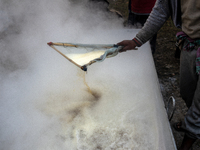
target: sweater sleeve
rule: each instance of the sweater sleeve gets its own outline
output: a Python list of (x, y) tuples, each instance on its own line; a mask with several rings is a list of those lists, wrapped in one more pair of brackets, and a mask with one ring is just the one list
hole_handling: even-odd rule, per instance
[(169, 4), (169, 0), (157, 0), (153, 9), (151, 13), (143, 27), (138, 33), (134, 39), (133, 40), (138, 44), (136, 45), (140, 46), (145, 43), (155, 35), (160, 29), (167, 20), (168, 19), (170, 15)]

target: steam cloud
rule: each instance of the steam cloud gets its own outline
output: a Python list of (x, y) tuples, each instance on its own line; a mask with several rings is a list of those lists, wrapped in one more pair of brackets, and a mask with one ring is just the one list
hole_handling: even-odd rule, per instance
[[(0, 150), (39, 150), (43, 149), (52, 150), (92, 150), (103, 149), (107, 150), (116, 149), (164, 149), (170, 145), (171, 140), (167, 139), (168, 143), (163, 142), (164, 139), (171, 136), (167, 131), (168, 127), (165, 121), (166, 117), (160, 108), (164, 108), (161, 99), (160, 91), (156, 84), (157, 80), (153, 60), (146, 56), (152, 55), (150, 49), (147, 44), (142, 51), (135, 51), (127, 52), (106, 60), (102, 63), (96, 63), (88, 68), (88, 73), (86, 74), (80, 69), (71, 63), (47, 45), (47, 42), (59, 42), (99, 44), (114, 44), (126, 38), (128, 34), (132, 38), (133, 31), (125, 33), (123, 29), (123, 20), (114, 14), (106, 11), (106, 4), (84, 0), (1, 0), (0, 3)], [(89, 92), (85, 82), (91, 87), (92, 94)]]
[[(0, 3), (0, 150), (39, 150), (43, 149), (54, 150), (92, 150), (103, 149), (107, 150), (116, 149), (173, 149), (172, 139), (170, 141), (171, 133), (167, 132), (169, 128), (166, 115), (162, 108), (164, 108), (157, 81), (153, 60), (150, 56), (151, 52), (149, 45), (144, 45), (141, 51), (130, 51), (105, 60), (103, 63), (96, 63), (88, 68), (88, 73), (86, 74), (80, 69), (71, 63), (47, 45), (47, 42), (59, 42), (99, 44), (113, 44), (128, 37), (133, 38), (133, 30), (125, 32), (123, 28), (123, 20), (114, 14), (106, 11), (106, 4), (84, 0), (1, 0)], [(89, 93), (86, 81), (91, 89), (92, 93)]]
[[(105, 11), (106, 7), (103, 3), (88, 2), (87, 0), (55, 0), (1, 0), (0, 5), (0, 81), (0, 149), (3, 150), (13, 149), (17, 150), (34, 149), (74, 149), (73, 144), (65, 142), (70, 129), (66, 127), (63, 129), (65, 132), (60, 131), (66, 122), (72, 120), (80, 113), (81, 108), (92, 105), (88, 101), (84, 102), (79, 105), (79, 101), (84, 101), (78, 96), (68, 94), (74, 90), (78, 93), (84, 93), (80, 96), (86, 95), (89, 100), (94, 98), (87, 95), (81, 76), (83, 76), (77, 68), (68, 62), (50, 48), (45, 44), (50, 41), (57, 42), (96, 43), (109, 43), (109, 36), (98, 37), (98, 33), (106, 29), (122, 28), (122, 20), (115, 15)], [(69, 105), (74, 105), (73, 109), (68, 109)], [(66, 114), (62, 114), (63, 112), (71, 114), (65, 118)], [(63, 100), (69, 99), (69, 102)], [(63, 111), (67, 108), (67, 112)], [(66, 120), (61, 123), (61, 120)]]

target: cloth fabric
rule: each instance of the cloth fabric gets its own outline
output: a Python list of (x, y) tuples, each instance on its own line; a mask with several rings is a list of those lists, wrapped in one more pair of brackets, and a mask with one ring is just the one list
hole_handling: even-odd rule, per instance
[(106, 51), (105, 52), (105, 53), (98, 58), (97, 58), (92, 61), (100, 62), (104, 61), (106, 57), (107, 58), (108, 58), (116, 56), (119, 52), (119, 49), (120, 51), (123, 47), (122, 46), (114, 45), (114, 46)]
[[(150, 15), (143, 15), (132, 13), (130, 10), (128, 20), (129, 24), (130, 24), (137, 28), (142, 28), (144, 25), (146, 21), (149, 16)], [(156, 34), (150, 39), (149, 43), (150, 41), (150, 43), (152, 54), (154, 54), (156, 49), (156, 44), (157, 34)]]
[(169, 17), (170, 16), (172, 16), (173, 21), (176, 27), (180, 27), (189, 37), (194, 39), (199, 38), (200, 38), (200, 25), (199, 27), (200, 21), (200, 1), (194, 0), (189, 1), (187, 0), (157, 0), (153, 9), (148, 19), (147, 20), (145, 25), (141, 30), (136, 36), (135, 39), (140, 42), (140, 46), (149, 40), (154, 34), (158, 32), (165, 22)]
[(183, 50), (190, 51), (194, 49), (195, 47), (199, 47), (197, 48), (196, 57), (196, 70), (197, 74), (200, 74), (200, 39), (192, 39), (182, 31), (180, 32), (178, 32), (176, 36), (178, 41), (181, 40), (185, 40), (185, 44), (186, 43), (184, 47), (183, 46)]
[[(129, 0), (129, 15), (128, 20), (129, 24), (130, 24), (137, 28), (142, 28), (144, 25), (146, 21), (149, 16), (150, 12), (151, 12), (153, 7), (155, 4), (156, 0)], [(156, 49), (156, 44), (157, 34), (156, 34), (150, 39), (149, 43), (150, 41), (150, 43), (152, 54), (154, 54)]]
[(187, 34), (190, 38), (195, 39), (200, 38), (200, 0), (181, 0), (181, 8), (182, 16), (181, 14), (182, 26), (182, 31)]
[(141, 14), (145, 15), (145, 14), (147, 15), (151, 13), (149, 12), (151, 12), (154, 5), (156, 1), (157, 0), (129, 0), (130, 8), (131, 12), (137, 14)]
[(179, 0), (157, 0), (150, 15), (147, 20), (143, 28), (141, 29), (133, 40), (137, 40), (139, 43), (138, 47), (145, 43), (155, 35), (160, 29), (169, 17), (171, 16), (175, 26), (181, 28), (181, 23), (180, 14), (181, 14), (179, 5), (178, 5)]

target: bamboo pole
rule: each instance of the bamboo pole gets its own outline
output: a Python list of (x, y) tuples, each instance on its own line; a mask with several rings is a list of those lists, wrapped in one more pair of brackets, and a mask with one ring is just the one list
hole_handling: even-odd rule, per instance
[(107, 44), (102, 45), (98, 45), (101, 47), (97, 47), (93, 45), (87, 44), (82, 44), (76, 45), (68, 43), (56, 43), (50, 42), (46, 44), (50, 45), (48, 46), (54, 45), (58, 46), (62, 46), (77, 47), (82, 47), (86, 46), (84, 47), (97, 48), (104, 48), (108, 49), (113, 47), (114, 45), (113, 44), (109, 44), (105, 45)]
[(52, 45), (63, 46), (76, 47), (78, 46), (72, 44), (66, 43), (58, 43), (48, 42), (50, 43), (46, 43), (50, 46)]

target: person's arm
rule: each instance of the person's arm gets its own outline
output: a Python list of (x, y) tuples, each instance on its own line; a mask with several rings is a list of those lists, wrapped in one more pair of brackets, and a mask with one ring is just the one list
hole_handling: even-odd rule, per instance
[(169, 17), (170, 15), (169, 4), (169, 0), (157, 0), (153, 9), (151, 13), (143, 27), (138, 33), (134, 39), (130, 40), (125, 40), (118, 43), (116, 44), (119, 45), (124, 46), (124, 48), (120, 52), (133, 49), (137, 46), (139, 47), (145, 43), (155, 35), (160, 29)]

